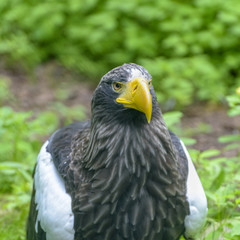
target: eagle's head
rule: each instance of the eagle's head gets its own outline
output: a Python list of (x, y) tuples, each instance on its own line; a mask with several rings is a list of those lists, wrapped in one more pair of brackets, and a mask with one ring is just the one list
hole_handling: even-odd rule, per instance
[(136, 120), (145, 123), (150, 123), (153, 113), (153, 108), (157, 105), (156, 96), (152, 84), (152, 77), (145, 68), (136, 64), (131, 63), (129, 64), (125, 64), (113, 69), (103, 76), (95, 92), (93, 97), (92, 106), (93, 116), (97, 115), (102, 118), (111, 116), (111, 119), (117, 119), (118, 121), (125, 122), (131, 120)]

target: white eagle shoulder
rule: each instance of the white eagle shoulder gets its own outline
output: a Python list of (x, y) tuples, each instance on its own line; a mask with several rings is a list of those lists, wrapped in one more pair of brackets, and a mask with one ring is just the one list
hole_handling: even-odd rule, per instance
[(181, 140), (181, 144), (183, 148), (188, 161), (188, 167), (187, 188), (187, 199), (189, 203), (190, 210), (190, 214), (185, 218), (185, 236), (188, 237), (194, 237), (201, 229), (206, 219), (207, 214), (208, 210), (207, 205), (207, 200), (200, 180), (194, 166), (190, 156), (183, 142)]
[(46, 238), (49, 240), (74, 240), (74, 231), (73, 226), (74, 218), (71, 207), (71, 198), (69, 194), (67, 194), (63, 180), (59, 174), (52, 160), (51, 154), (46, 151), (48, 140), (42, 147), (37, 160), (37, 164), (34, 177), (35, 197), (35, 201), (37, 208), (38, 213), (35, 228), (36, 232), (38, 232), (38, 222), (40, 222), (41, 227), (46, 233)]

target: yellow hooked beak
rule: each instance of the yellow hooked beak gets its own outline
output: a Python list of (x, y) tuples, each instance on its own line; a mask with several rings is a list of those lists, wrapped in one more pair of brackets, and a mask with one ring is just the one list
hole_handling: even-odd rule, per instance
[(131, 108), (135, 109), (144, 113), (147, 119), (148, 123), (150, 123), (152, 114), (152, 99), (147, 80), (143, 78), (136, 78), (131, 81), (124, 84), (124, 86), (120, 95), (116, 100), (118, 103), (122, 103), (126, 108)]

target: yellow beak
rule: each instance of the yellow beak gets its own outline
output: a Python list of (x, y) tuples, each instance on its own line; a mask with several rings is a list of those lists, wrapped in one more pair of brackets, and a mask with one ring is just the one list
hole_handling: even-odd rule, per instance
[(148, 123), (150, 123), (152, 114), (152, 99), (147, 80), (143, 78), (136, 78), (131, 81), (125, 84), (124, 89), (123, 87), (122, 92), (120, 95), (116, 100), (118, 103), (122, 103), (126, 108), (131, 108), (135, 109), (144, 113), (147, 119)]

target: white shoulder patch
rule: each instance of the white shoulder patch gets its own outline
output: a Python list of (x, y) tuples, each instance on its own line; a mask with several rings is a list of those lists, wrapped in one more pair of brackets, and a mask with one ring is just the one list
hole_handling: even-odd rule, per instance
[(207, 205), (207, 200), (200, 180), (194, 166), (190, 156), (183, 142), (181, 140), (181, 144), (187, 157), (188, 161), (188, 168), (187, 189), (187, 197), (189, 204), (190, 209), (190, 213), (185, 219), (185, 236), (188, 237), (194, 237), (200, 230), (205, 222), (208, 210)]
[(38, 214), (36, 223), (35, 227), (36, 233), (38, 230), (38, 223), (39, 221), (42, 228), (46, 233), (47, 240), (74, 240), (74, 231), (73, 226), (74, 218), (71, 207), (71, 199), (70, 195), (66, 193), (64, 183), (61, 177), (57, 171), (52, 160), (50, 153), (47, 152), (46, 148), (48, 144), (48, 140), (42, 147), (38, 157), (36, 169), (34, 178), (34, 182), (36, 191), (35, 201), (37, 206)]

